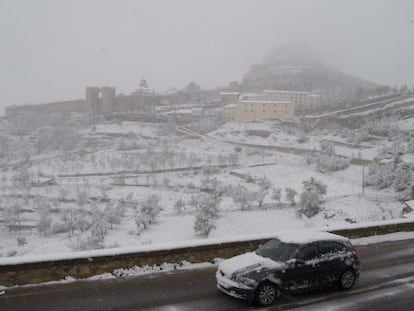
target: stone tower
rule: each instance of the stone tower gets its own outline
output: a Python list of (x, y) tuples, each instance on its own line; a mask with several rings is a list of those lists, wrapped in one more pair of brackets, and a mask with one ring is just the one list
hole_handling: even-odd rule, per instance
[(86, 112), (91, 112), (95, 114), (100, 114), (101, 112), (101, 105), (99, 96), (100, 94), (100, 89), (96, 87), (86, 87)]
[(114, 111), (115, 110), (115, 106), (116, 98), (115, 100), (116, 95), (116, 91), (115, 87), (103, 87), (101, 88), (102, 102), (101, 107), (102, 113), (110, 113)]

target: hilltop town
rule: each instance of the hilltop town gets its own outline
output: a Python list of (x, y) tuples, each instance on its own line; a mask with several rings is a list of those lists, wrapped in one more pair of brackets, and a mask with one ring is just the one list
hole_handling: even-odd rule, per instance
[[(139, 245), (209, 238), (219, 238), (246, 234), (392, 219), (407, 217), (412, 209), (404, 203), (412, 198), (411, 170), (414, 151), (414, 93), (406, 86), (382, 86), (332, 70), (314, 59), (295, 54), (274, 57), (252, 67), (240, 82), (230, 82), (227, 86), (205, 90), (192, 81), (183, 90), (155, 91), (144, 78), (130, 94), (118, 94), (114, 86), (86, 87), (84, 98), (36, 105), (9, 106), (0, 120), (0, 188), (1, 234), (0, 257)], [(312, 196), (311, 205), (302, 200), (307, 195)], [(306, 192), (311, 187), (322, 192)]]

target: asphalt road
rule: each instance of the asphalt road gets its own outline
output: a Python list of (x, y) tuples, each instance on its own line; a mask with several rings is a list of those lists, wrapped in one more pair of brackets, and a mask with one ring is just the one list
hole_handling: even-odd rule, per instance
[[(209, 268), (143, 276), (95, 281), (80, 281), (64, 284), (54, 284), (38, 286), (30, 286), (6, 289), (4, 294), (0, 294), (0, 311), (28, 310), (32, 311), (71, 310), (150, 310), (154, 311), (203, 310), (213, 311), (228, 310), (254, 310), (259, 308), (246, 302), (235, 299), (218, 292), (215, 283), (215, 269)], [(314, 293), (282, 297), (276, 304), (267, 310), (286, 310), (290, 309), (307, 310), (373, 310), (377, 311), (386, 310), (412, 310), (414, 302), (414, 240), (407, 241), (377, 244), (358, 248), (358, 252), (361, 258), (362, 268), (361, 276), (353, 290), (343, 292), (332, 289)]]

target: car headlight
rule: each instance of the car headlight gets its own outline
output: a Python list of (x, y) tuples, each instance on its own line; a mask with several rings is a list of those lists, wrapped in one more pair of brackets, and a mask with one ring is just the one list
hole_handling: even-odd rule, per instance
[(256, 281), (248, 278), (244, 276), (235, 276), (234, 279), (235, 282), (245, 285), (250, 286), (252, 286), (256, 284)]

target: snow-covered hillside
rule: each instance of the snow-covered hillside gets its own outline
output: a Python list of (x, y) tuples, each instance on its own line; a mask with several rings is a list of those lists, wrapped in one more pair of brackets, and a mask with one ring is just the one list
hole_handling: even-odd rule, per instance
[[(266, 233), (284, 230), (401, 218), (403, 205), (399, 200), (407, 192), (390, 185), (382, 189), (375, 183), (362, 189), (363, 173), (367, 179), (369, 168), (350, 164), (349, 158), (389, 161), (398, 155), (392, 153), (397, 143), (406, 158), (410, 159), (411, 138), (402, 132), (381, 136), (372, 134), (369, 129), (305, 133), (277, 122), (264, 122), (222, 125), (212, 132), (196, 136), (197, 128), (178, 131), (170, 124), (134, 122), (99, 122), (93, 125), (79, 117), (46, 125), (40, 122), (29, 127), (10, 120), (2, 125), (1, 133), (0, 184), (0, 257), (66, 252), (90, 249), (145, 245), (198, 239), (232, 237), (240, 235)], [(326, 194), (320, 196), (321, 204), (312, 217), (298, 207), (304, 190), (304, 182), (312, 178), (326, 186)], [(304, 150), (303, 155), (280, 152), (271, 146), (296, 147)], [(398, 123), (401, 128), (413, 122), (409, 119)], [(321, 147), (329, 157), (320, 158)], [(296, 192), (290, 199), (286, 197), (287, 191)]]

